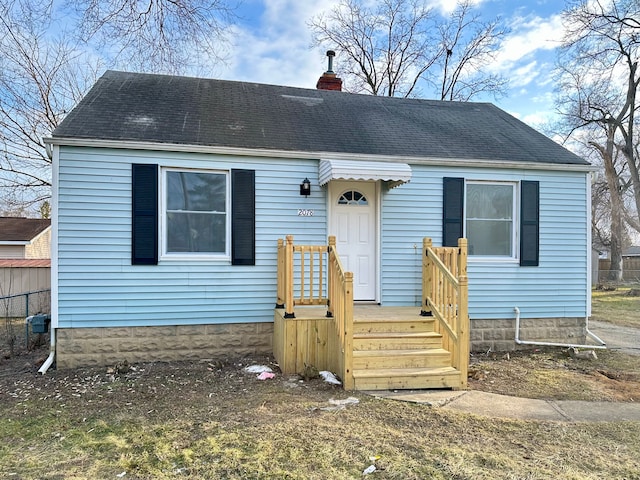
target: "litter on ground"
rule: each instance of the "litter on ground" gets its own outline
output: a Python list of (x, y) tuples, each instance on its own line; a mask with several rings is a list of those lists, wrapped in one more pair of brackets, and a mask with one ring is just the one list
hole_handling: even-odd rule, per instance
[(264, 371), (257, 376), (257, 379), (262, 380), (271, 379), (275, 377), (275, 374), (270, 372)]
[(349, 397), (345, 399), (329, 399), (329, 403), (332, 405), (340, 406), (344, 406), (357, 404), (359, 403), (359, 399), (354, 397)]
[(320, 371), (319, 374), (323, 379), (325, 382), (336, 385), (341, 385), (341, 382), (332, 372), (328, 371)]
[(255, 373), (259, 374), (265, 372), (269, 372), (270, 374), (273, 370), (269, 367), (265, 365), (252, 365), (244, 368), (245, 372), (250, 373)]

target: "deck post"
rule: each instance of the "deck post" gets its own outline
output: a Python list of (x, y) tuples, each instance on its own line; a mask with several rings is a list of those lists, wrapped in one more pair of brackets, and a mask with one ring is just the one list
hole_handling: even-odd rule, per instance
[(458, 363), (457, 368), (460, 372), (461, 388), (467, 388), (468, 363), (469, 363), (470, 340), (468, 308), (468, 278), (464, 276), (459, 277), (458, 320), (457, 337), (458, 335)]
[(292, 235), (286, 235), (285, 256), (285, 299), (285, 318), (295, 318), (294, 309), (293, 293), (294, 275), (294, 262), (293, 258), (294, 248)]
[(335, 255), (336, 241), (336, 237), (332, 235), (328, 237), (328, 264), (327, 287), (327, 310), (326, 317), (330, 318), (334, 316), (334, 293), (332, 290), (334, 283), (333, 275), (335, 274), (335, 265), (333, 260), (332, 262), (332, 255)]
[(278, 239), (277, 254), (277, 290), (276, 309), (280, 308), (284, 308), (285, 300), (285, 292), (284, 294), (285, 286), (285, 263), (284, 240), (280, 238)]
[(460, 372), (461, 388), (467, 388), (467, 381), (470, 345), (470, 322), (468, 312), (468, 292), (467, 259), (468, 245), (466, 237), (458, 240), (459, 251), (458, 262), (458, 283), (459, 287), (458, 298), (458, 326), (457, 330), (458, 340), (458, 353), (459, 357), (458, 364), (458, 368)]
[(458, 257), (458, 276), (467, 276), (467, 266), (468, 244), (468, 240), (465, 238), (459, 238), (458, 241), (459, 252)]
[(343, 385), (346, 390), (353, 390), (355, 385), (353, 374), (353, 317), (354, 313), (353, 306), (353, 272), (344, 272), (345, 286), (345, 295), (343, 308), (344, 316), (343, 362)]
[(432, 316), (432, 312), (427, 299), (432, 296), (432, 272), (431, 263), (428, 250), (432, 248), (432, 242), (431, 238), (426, 237), (423, 239), (422, 258), (422, 292), (421, 309), (420, 316)]

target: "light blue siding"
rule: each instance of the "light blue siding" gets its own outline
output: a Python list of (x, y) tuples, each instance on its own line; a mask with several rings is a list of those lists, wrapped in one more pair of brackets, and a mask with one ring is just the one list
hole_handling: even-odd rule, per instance
[(420, 304), (420, 249), (422, 237), (430, 236), (436, 245), (442, 245), (442, 193), (443, 177), (463, 177), (469, 180), (484, 180), (507, 181), (536, 180), (540, 182), (540, 264), (536, 267), (520, 267), (517, 262), (502, 262), (475, 260), (471, 256), (468, 265), (470, 318), (475, 319), (514, 318), (514, 306), (520, 307), (523, 318), (570, 317), (587, 316), (587, 240), (587, 205), (588, 175), (584, 173), (518, 171), (494, 169), (474, 169), (460, 170), (419, 166), (414, 165), (411, 183), (384, 193), (382, 204), (382, 303), (388, 305)]
[[(318, 188), (318, 162), (314, 160), (278, 159), (92, 148), (60, 147), (58, 238), (59, 327), (130, 326), (252, 322), (272, 322), (276, 293), (276, 240), (292, 233), (297, 244), (326, 244), (326, 188)], [(458, 169), (413, 165), (412, 182), (381, 193), (381, 300), (384, 305), (420, 305), (422, 237), (429, 236), (440, 246), (442, 231), (442, 178), (449, 175), (468, 179), (504, 181), (536, 180), (540, 182), (540, 266), (520, 267), (517, 263), (469, 261), (470, 311), (471, 318), (513, 318), (513, 306), (519, 306), (523, 317), (585, 316), (587, 304), (587, 173), (575, 173), (490, 169)], [(131, 266), (131, 163), (153, 163), (165, 167), (229, 170), (236, 167), (256, 170), (256, 266), (232, 266), (228, 260), (160, 260), (159, 266)], [(299, 195), (299, 183), (306, 177), (311, 180), (312, 194), (306, 198)], [(312, 217), (298, 216), (298, 209), (314, 210)]]
[[(59, 226), (58, 230), (59, 326), (63, 328), (101, 326), (168, 325), (207, 323), (272, 322), (276, 291), (276, 239), (292, 233), (297, 244), (326, 244), (326, 202), (317, 185), (317, 161), (238, 158), (198, 154), (61, 147), (59, 175)], [(191, 261), (161, 260), (158, 266), (131, 266), (131, 163), (156, 163), (163, 167), (214, 169), (248, 168), (256, 171), (256, 266), (232, 266), (229, 261)], [(299, 195), (299, 184), (306, 176), (313, 182), (312, 195), (306, 198)], [(315, 210), (313, 217), (298, 217), (298, 208)]]

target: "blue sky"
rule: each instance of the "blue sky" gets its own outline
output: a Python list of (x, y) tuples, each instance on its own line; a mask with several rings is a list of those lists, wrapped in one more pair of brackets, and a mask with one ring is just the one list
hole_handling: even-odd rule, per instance
[[(225, 79), (313, 88), (319, 76), (326, 68), (326, 58), (323, 50), (311, 49), (311, 35), (306, 23), (308, 19), (335, 4), (335, 0), (244, 0), (238, 12), (242, 18), (234, 28), (237, 35), (230, 49), (229, 64), (216, 69), (216, 77)], [(510, 78), (510, 87), (507, 97), (496, 100), (478, 97), (477, 101), (490, 101), (534, 127), (541, 128), (553, 115), (553, 84), (550, 73), (555, 60), (554, 49), (562, 38), (562, 27), (559, 15), (565, 3), (559, 0), (532, 0), (524, 1), (502, 0), (475, 0), (477, 10), (485, 19), (492, 19), (500, 15), (510, 32), (501, 45), (496, 62), (492, 67)], [(432, 0), (433, 6), (443, 12), (452, 9), (455, 3), (451, 0)], [(335, 63), (339, 64), (340, 58), (336, 57)]]

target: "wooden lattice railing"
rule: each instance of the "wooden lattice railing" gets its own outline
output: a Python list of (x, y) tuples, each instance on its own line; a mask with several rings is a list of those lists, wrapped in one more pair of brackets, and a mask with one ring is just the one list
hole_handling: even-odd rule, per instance
[(463, 238), (459, 239), (457, 247), (433, 247), (431, 239), (425, 238), (423, 242), (422, 283), (422, 315), (435, 317), (436, 323), (435, 330), (443, 336), (443, 348), (447, 349), (452, 355), (452, 366), (460, 371), (461, 379), (461, 388), (466, 388), (469, 357), (468, 279), (467, 274), (467, 240)]
[(353, 389), (352, 359), (353, 351), (353, 272), (345, 272), (337, 254), (335, 236), (329, 236), (329, 245), (294, 245), (292, 235), (287, 235), (285, 241), (278, 239), (278, 256), (277, 260), (278, 272), (276, 308), (284, 308), (284, 318), (295, 318), (295, 307), (303, 305), (327, 305), (327, 317), (333, 318), (332, 333), (328, 339), (327, 346), (329, 350), (330, 369), (341, 376), (345, 389)]
[(278, 238), (278, 260), (277, 307), (285, 309), (285, 318), (295, 318), (294, 305), (328, 305), (326, 278), (326, 269), (328, 254), (328, 245), (294, 245), (292, 235), (286, 235), (286, 242)]

